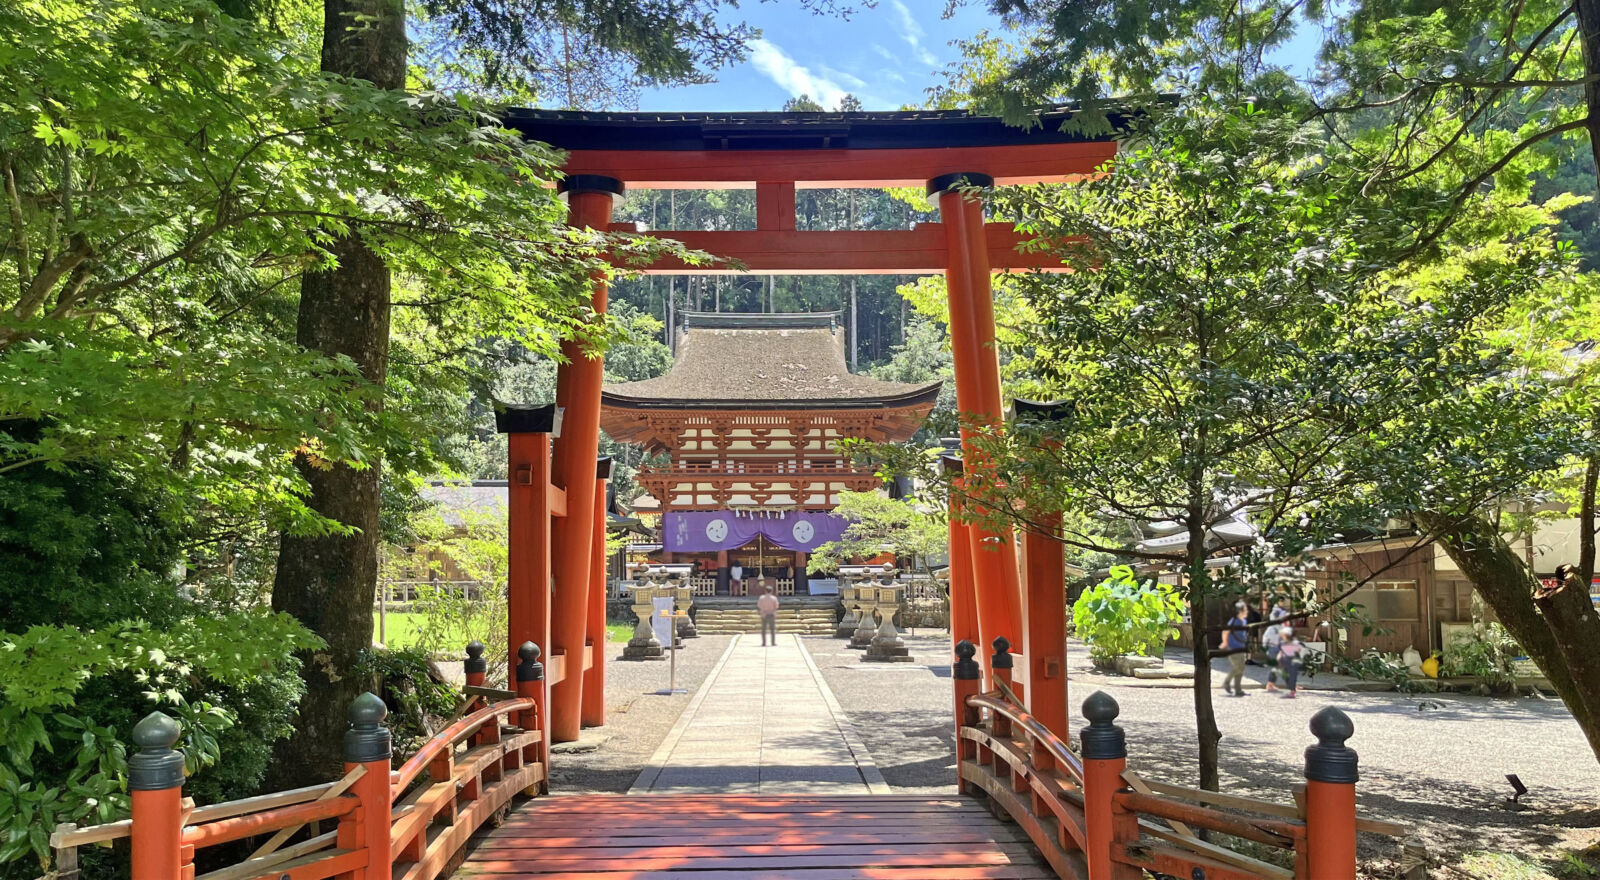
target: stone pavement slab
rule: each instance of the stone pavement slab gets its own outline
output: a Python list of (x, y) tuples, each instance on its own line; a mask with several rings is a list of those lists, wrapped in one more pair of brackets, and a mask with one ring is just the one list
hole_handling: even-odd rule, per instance
[(683, 793), (886, 794), (890, 791), (865, 747), (823, 679), (803, 642), (792, 634), (780, 634), (776, 645), (764, 648), (756, 635), (746, 634), (734, 638), (628, 793)]

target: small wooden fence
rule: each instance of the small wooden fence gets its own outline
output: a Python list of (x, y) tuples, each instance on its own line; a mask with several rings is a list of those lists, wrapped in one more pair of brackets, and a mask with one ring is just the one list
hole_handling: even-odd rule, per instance
[[(980, 671), (971, 642), (958, 643), (953, 673), (958, 730), (959, 787), (965, 794), (985, 794), (1022, 827), (1061, 877), (1079, 880), (1137, 880), (1147, 871), (1164, 876), (1210, 880), (1353, 880), (1356, 876), (1356, 837), (1358, 829), (1393, 835), (1404, 833), (1401, 827), (1356, 816), (1357, 755), (1343, 743), (1353, 734), (1353, 724), (1343, 711), (1330, 707), (1315, 713), (1310, 726), (1319, 741), (1307, 749), (1302, 803), (1295, 806), (1153, 782), (1127, 770), (1125, 732), (1114, 723), (1120, 711), (1115, 699), (1099, 691), (1084, 701), (1082, 713), (1089, 723), (1082, 731), (1077, 753), (1011, 698), (1011, 655), (998, 652), (990, 663), (998, 685), (995, 692), (981, 694)], [(1286, 851), (1291, 868), (1256, 857), (1268, 850)], [(1232, 838), (1256, 848), (1256, 856), (1239, 852), (1218, 842)]]
[[(184, 757), (173, 748), (180, 735), (179, 723), (157, 711), (138, 722), (132, 735), (140, 750), (129, 759), (131, 819), (84, 828), (64, 824), (51, 836), (61, 880), (76, 880), (78, 847), (131, 837), (132, 880), (320, 880), (333, 877), (369, 880), (434, 880), (454, 869), (471, 834), (502, 811), (517, 793), (538, 794), (545, 790), (547, 771), (543, 731), (544, 671), (536, 645), (520, 646), (516, 692), (484, 689), (483, 646), (474, 642), (466, 664), (469, 697), (456, 719), (396, 770), (391, 770), (390, 733), (382, 726), (388, 710), (379, 696), (363, 693), (349, 708), (350, 729), (345, 737), (346, 775), (330, 783), (196, 808), (183, 797)], [(195, 877), (195, 853), (206, 848), (270, 834), (243, 860)], [(334, 823), (334, 829), (322, 834), (319, 823)]]

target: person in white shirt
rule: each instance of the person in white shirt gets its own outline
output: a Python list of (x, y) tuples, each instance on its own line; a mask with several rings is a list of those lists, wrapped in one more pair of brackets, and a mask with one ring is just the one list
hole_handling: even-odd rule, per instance
[(742, 595), (742, 567), (736, 564), (731, 567), (730, 572), (730, 593), (733, 595)]
[(769, 587), (764, 589), (757, 602), (761, 620), (762, 646), (776, 645), (776, 616), (779, 606), (779, 599)]

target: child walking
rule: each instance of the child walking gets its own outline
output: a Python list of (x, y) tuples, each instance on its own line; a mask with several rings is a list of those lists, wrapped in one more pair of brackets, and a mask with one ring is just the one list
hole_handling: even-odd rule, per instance
[(1285, 674), (1285, 682), (1288, 689), (1287, 698), (1295, 698), (1297, 694), (1297, 685), (1304, 658), (1304, 647), (1290, 626), (1285, 625), (1281, 627), (1281, 638), (1278, 648), (1279, 663)]

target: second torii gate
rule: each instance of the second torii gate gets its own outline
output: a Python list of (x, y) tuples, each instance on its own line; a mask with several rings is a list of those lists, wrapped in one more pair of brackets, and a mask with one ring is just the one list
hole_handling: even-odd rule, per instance
[[(666, 237), (720, 258), (709, 267), (663, 261), (643, 271), (659, 274), (946, 274), (957, 404), (963, 415), (964, 466), (969, 475), (988, 467), (971, 445), (973, 433), (999, 430), (1004, 416), (990, 283), (992, 272), (1062, 269), (1049, 255), (1020, 251), (1023, 238), (1009, 223), (986, 223), (978, 190), (999, 185), (1071, 181), (1091, 174), (1116, 155), (1117, 141), (1064, 129), (1071, 111), (1060, 109), (1040, 114), (1038, 127), (1026, 130), (964, 112), (656, 114), (513, 110), (506, 122), (527, 137), (569, 151), (559, 189), (568, 201), (572, 225)], [(605, 600), (595, 547), (601, 542), (596, 471), (603, 362), (577, 342), (564, 345), (554, 410), (505, 414), (500, 426), (510, 437), (510, 645), (530, 641), (550, 647), (549, 726), (552, 743), (575, 740), (583, 723), (597, 723), (595, 690), (603, 687), (604, 628), (596, 630), (592, 608)], [(991, 642), (998, 634), (1024, 634), (1022, 690), (1043, 722), (1065, 735), (1064, 601), (1059, 553), (1047, 535), (1032, 535), (1028, 589), (1024, 589), (1013, 535), (953, 523), (951, 560), (971, 570), (952, 573), (952, 639)], [(879, 188), (921, 186), (937, 201), (941, 221), (903, 230), (798, 231), (795, 210), (797, 188)], [(737, 231), (649, 230), (612, 222), (612, 207), (628, 187), (664, 189), (754, 188), (757, 228)], [(607, 284), (595, 280), (593, 311), (606, 312)]]

